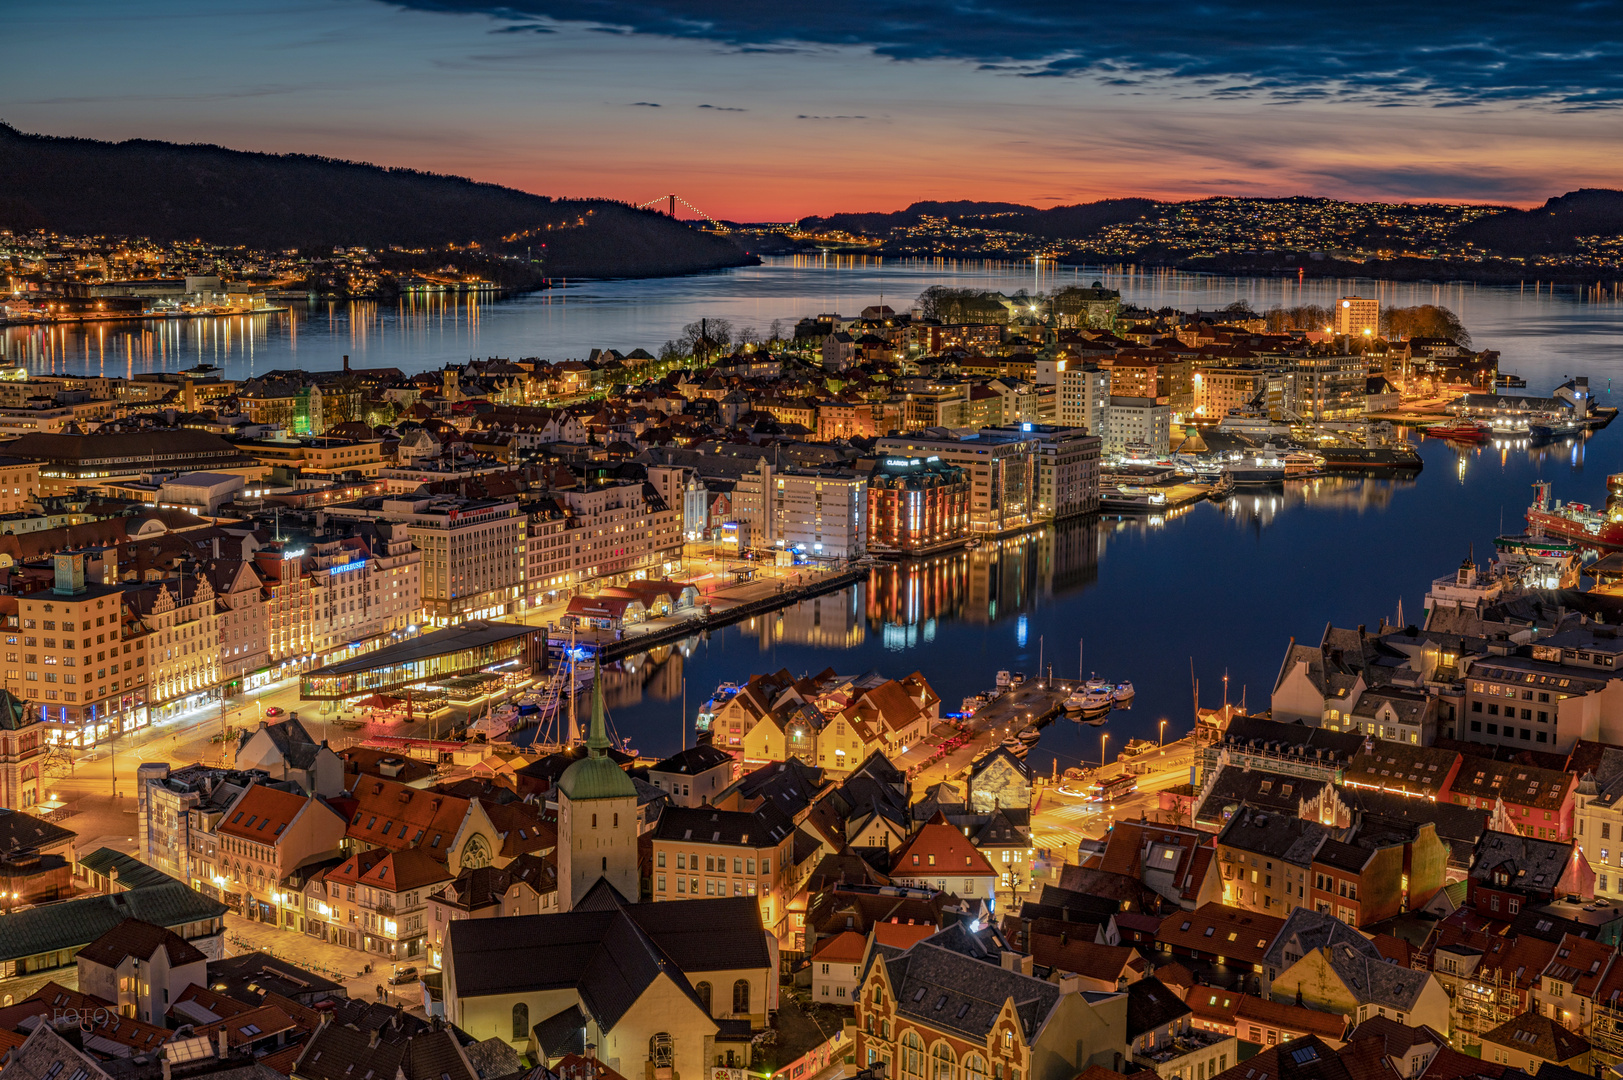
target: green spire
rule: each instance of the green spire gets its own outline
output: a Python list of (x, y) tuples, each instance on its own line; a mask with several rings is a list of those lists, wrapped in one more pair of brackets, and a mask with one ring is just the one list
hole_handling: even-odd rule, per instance
[(602, 693), (601, 670), (594, 676), (593, 685), (592, 710), (589, 732), (586, 744), (592, 757), (604, 757), (610, 745), (606, 732), (604, 703)]

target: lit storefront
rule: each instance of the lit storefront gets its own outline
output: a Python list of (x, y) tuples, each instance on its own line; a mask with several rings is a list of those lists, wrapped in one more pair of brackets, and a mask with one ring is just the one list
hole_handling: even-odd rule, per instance
[(535, 672), (546, 668), (546, 629), (507, 623), (478, 621), (428, 633), (351, 659), (327, 665), (304, 674), (301, 679), (301, 697), (306, 700), (339, 700), (365, 694), (388, 693), (436, 680), (444, 680), (517, 661), (519, 668)]

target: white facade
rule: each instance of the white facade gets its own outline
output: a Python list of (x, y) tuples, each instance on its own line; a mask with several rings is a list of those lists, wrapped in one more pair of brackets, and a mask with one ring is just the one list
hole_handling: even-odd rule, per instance
[(1108, 415), (1111, 377), (1108, 371), (1075, 360), (1064, 362), (1058, 373), (1058, 408), (1057, 423), (1062, 426), (1086, 428), (1089, 434), (1104, 436)]
[(1130, 443), (1146, 443), (1152, 453), (1163, 455), (1170, 451), (1171, 407), (1162, 400), (1153, 398), (1110, 397), (1104, 435), (1104, 449), (1108, 452), (1120, 452)]
[[(496, 618), (515, 610), (525, 585), (526, 519), (515, 501), (420, 496), (383, 499), (376, 509), (357, 506), (334, 506), (326, 512), (335, 517), (367, 518), (403, 524), (420, 557), (421, 604), (426, 624), (442, 627), (473, 619)], [(388, 588), (392, 604), (396, 589)], [(332, 594), (335, 607), (340, 597)], [(346, 593), (342, 600), (356, 599)]]
[(772, 546), (805, 553), (813, 557), (840, 558), (857, 558), (865, 554), (867, 479), (843, 470), (783, 470), (774, 476), (768, 493)]
[(663, 576), (669, 563), (679, 560), (683, 543), (681, 502), (672, 509), (666, 502), (650, 500), (640, 481), (587, 490), (562, 492), (557, 498), (570, 512), (569, 526), (565, 531), (570, 562), (569, 573), (573, 583), (635, 572), (634, 576)]

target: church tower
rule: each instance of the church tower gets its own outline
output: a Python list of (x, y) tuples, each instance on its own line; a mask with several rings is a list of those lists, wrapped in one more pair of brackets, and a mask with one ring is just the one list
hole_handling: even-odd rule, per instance
[(559, 911), (568, 911), (602, 877), (632, 903), (639, 900), (637, 794), (632, 779), (607, 755), (610, 744), (606, 733), (601, 675), (594, 680), (590, 728), (586, 743), (588, 754), (565, 769), (558, 780), (558, 835), (557, 858)]

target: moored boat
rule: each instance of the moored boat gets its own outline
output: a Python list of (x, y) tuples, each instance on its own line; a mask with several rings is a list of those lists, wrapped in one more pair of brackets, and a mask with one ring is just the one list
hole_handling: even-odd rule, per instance
[(1424, 429), (1423, 434), (1425, 438), (1436, 438), (1450, 441), (1479, 442), (1487, 437), (1489, 430), (1486, 426), (1470, 421), (1461, 421), (1454, 423), (1432, 425)]
[(1131, 682), (1123, 682), (1115, 687), (1112, 694), (1113, 702), (1118, 704), (1128, 702), (1132, 700), (1135, 694), (1135, 690)]
[(1540, 481), (1534, 485), (1536, 493), (1535, 500), (1526, 513), (1526, 519), (1531, 527), (1548, 537), (1566, 538), (1593, 545), (1623, 548), (1623, 517), (1597, 511), (1587, 504), (1552, 500), (1550, 482)]

